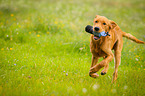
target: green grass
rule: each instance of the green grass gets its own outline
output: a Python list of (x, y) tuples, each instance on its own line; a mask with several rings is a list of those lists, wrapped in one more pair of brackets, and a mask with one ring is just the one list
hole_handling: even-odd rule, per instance
[[(145, 4), (144, 0), (117, 0), (111, 1), (105, 0), (101, 1), (97, 0), (87, 0), (89, 1), (81, 0), (12, 0), (1, 0), (0, 3), (0, 96), (19, 96), (36, 95), (40, 96), (44, 95), (49, 96), (145, 96), (145, 81), (145, 46), (141, 44), (137, 44), (127, 39), (124, 39), (124, 47), (122, 52), (121, 63), (119, 67), (118, 78), (116, 84), (111, 84), (112, 76), (114, 69), (114, 61), (110, 62), (108, 72), (105, 76), (101, 76), (96, 79), (90, 78), (88, 74), (90, 68), (91, 62), (91, 55), (89, 45), (90, 39), (90, 35), (84, 31), (85, 26), (89, 24), (92, 25), (92, 21), (96, 14), (103, 15), (110, 19), (115, 21), (120, 27), (123, 31), (128, 32), (135, 36), (139, 39), (145, 41), (145, 31), (144, 33), (145, 19), (144, 9)], [(81, 51), (80, 48), (84, 48)], [(101, 69), (98, 73), (100, 74)]]

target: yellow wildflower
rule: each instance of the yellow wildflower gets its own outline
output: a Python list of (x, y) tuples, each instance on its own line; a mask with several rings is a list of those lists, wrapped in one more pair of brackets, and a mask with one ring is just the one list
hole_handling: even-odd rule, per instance
[(28, 33), (31, 34), (31, 32)]
[(137, 54), (135, 57), (139, 57)]
[(145, 69), (144, 68), (144, 70), (145, 70)]
[(49, 34), (49, 32), (46, 33)]
[(26, 58), (25, 56), (24, 58)]
[(9, 49), (12, 50), (12, 48)]
[(38, 37), (40, 37), (39, 33), (37, 36)]
[(4, 48), (1, 48), (1, 50), (4, 50)]
[(53, 23), (58, 24), (58, 22), (56, 21)]
[(15, 14), (11, 14), (11, 17), (15, 16), (13, 15)]
[(55, 96), (55, 94), (51, 94), (50, 96)]

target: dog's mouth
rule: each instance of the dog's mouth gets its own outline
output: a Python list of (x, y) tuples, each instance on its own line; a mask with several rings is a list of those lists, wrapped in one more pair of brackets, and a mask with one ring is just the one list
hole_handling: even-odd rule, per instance
[(95, 35), (94, 36), (95, 41), (96, 40), (100, 39), (100, 37)]

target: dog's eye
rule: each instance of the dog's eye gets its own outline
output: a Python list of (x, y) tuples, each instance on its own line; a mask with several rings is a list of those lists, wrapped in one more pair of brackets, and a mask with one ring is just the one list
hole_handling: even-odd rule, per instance
[(103, 25), (106, 25), (106, 23), (103, 23)]
[(95, 21), (95, 23), (98, 23), (98, 21)]

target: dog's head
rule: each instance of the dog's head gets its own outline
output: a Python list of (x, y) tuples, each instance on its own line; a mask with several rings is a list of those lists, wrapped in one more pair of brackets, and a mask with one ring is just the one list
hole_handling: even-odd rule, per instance
[[(109, 31), (117, 26), (117, 24), (113, 21), (110, 20), (103, 16), (96, 15), (96, 17), (94, 19), (93, 24), (94, 22), (93, 27), (93, 31), (97, 33), (105, 32), (109, 32)], [(97, 38), (99, 39), (97, 36), (94, 38), (98, 39)]]

